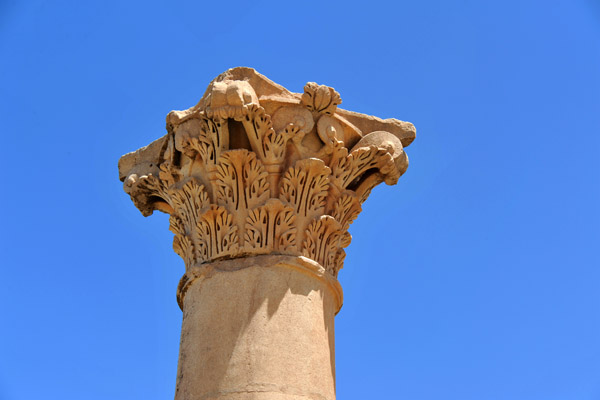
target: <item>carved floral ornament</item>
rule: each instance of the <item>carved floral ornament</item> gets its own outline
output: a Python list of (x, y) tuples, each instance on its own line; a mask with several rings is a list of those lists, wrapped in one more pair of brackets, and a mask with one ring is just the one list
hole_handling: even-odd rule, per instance
[(197, 105), (185, 111), (173, 111), (167, 115), (167, 135), (146, 147), (122, 157), (118, 165), (125, 189), (145, 217), (157, 209), (170, 214), (170, 229), (175, 234), (173, 248), (185, 261), (186, 269), (219, 260), (267, 254), (274, 255), (304, 256), (319, 263), (331, 277), (337, 277), (345, 256), (344, 248), (350, 244), (349, 226), (357, 217), (372, 188), (380, 183), (395, 184), (408, 167), (408, 160), (403, 148), (412, 142), (416, 134), (412, 124), (392, 119), (386, 120), (338, 109), (341, 99), (334, 89), (314, 83), (307, 83), (302, 94), (292, 93), (249, 68), (234, 68), (215, 78)]

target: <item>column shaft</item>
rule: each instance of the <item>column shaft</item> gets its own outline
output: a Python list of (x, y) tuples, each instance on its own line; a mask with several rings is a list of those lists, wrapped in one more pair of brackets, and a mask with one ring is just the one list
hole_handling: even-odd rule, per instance
[(228, 261), (230, 270), (213, 270), (188, 285), (183, 303), (183, 320), (176, 392), (175, 400), (298, 400), (302, 399), (335, 400), (334, 333), (334, 317), (337, 305), (331, 288), (320, 278), (270, 260), (275, 258), (266, 256), (257, 261), (241, 260)]

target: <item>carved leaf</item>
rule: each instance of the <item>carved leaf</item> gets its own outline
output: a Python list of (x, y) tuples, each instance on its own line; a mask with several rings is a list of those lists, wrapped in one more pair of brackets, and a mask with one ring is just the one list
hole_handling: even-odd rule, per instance
[(239, 251), (237, 228), (233, 223), (233, 216), (229, 214), (225, 208), (213, 205), (199, 217), (196, 228), (198, 233), (198, 250), (200, 262), (204, 262), (211, 261), (218, 258), (228, 256), (233, 256)]
[(181, 179), (180, 171), (173, 167), (172, 163), (169, 161), (165, 161), (159, 165), (160, 172), (159, 173), (159, 179), (164, 182), (166, 187), (171, 187)]
[(357, 196), (361, 204), (364, 203), (370, 194), (373, 188), (382, 182), (383, 182), (383, 176), (380, 174), (372, 174), (366, 178), (361, 180), (360, 185), (357, 186), (355, 190)]
[(318, 262), (328, 271), (332, 273), (336, 270), (336, 257), (337, 251), (341, 248), (341, 244), (344, 233), (339, 223), (332, 216), (324, 215), (310, 223), (305, 233), (305, 237), (302, 247), (302, 255), (312, 259)]
[(369, 196), (372, 190), (372, 188), (366, 188), (365, 190), (361, 192), (359, 200), (361, 204), (364, 203)]
[(127, 193), (129, 193), (132, 200), (137, 208), (141, 211), (144, 216), (148, 216), (152, 214), (156, 208), (157, 210), (156, 203), (162, 201), (167, 204), (170, 204), (170, 199), (165, 182), (153, 175), (138, 177), (134, 174), (127, 179), (125, 183)]
[(344, 188), (343, 183), (347, 180), (350, 173), (351, 173), (350, 160), (348, 157), (348, 150), (341, 142), (334, 141), (332, 144), (332, 156), (329, 164), (332, 172), (331, 179), (331, 183), (340, 189)]
[(227, 151), (220, 157), (218, 161), (215, 175), (216, 179), (216, 186), (217, 202), (223, 205), (227, 205), (230, 211), (253, 208), (265, 202), (269, 196), (269, 186), (267, 178), (268, 176), (261, 162), (257, 159), (255, 154), (244, 149)]
[(346, 187), (363, 173), (369, 169), (377, 166), (379, 159), (379, 150), (375, 146), (360, 148), (349, 154), (349, 162), (351, 169), (351, 171), (344, 183), (344, 187)]
[(394, 172), (394, 162), (391, 155), (384, 149), (373, 146), (368, 147), (362, 147), (355, 150), (345, 157), (338, 157), (332, 162), (332, 166), (334, 181), (339, 188), (343, 189), (347, 188), (360, 179), (364, 173), (371, 169), (375, 169), (382, 174), (388, 174)]
[(183, 222), (186, 228), (187, 232), (192, 232), (196, 224), (198, 217), (202, 210), (210, 205), (209, 199), (203, 185), (200, 185), (194, 178), (190, 178), (180, 189), (172, 188), (169, 190), (170, 204)]
[(266, 160), (266, 155), (264, 145), (264, 137), (274, 133), (270, 116), (265, 112), (264, 108), (256, 104), (250, 104), (247, 108), (247, 112), (245, 117), (242, 121), (246, 131), (249, 141), (254, 152), (258, 154), (259, 158), (264, 161)]
[(214, 165), (216, 158), (216, 153), (211, 141), (207, 137), (202, 136), (198, 137), (194, 137), (190, 138), (188, 143), (187, 148), (194, 150), (200, 157), (200, 158), (205, 165)]
[(342, 102), (339, 93), (332, 88), (324, 85), (319, 85), (314, 82), (308, 82), (304, 88), (304, 94), (302, 95), (301, 102), (305, 107), (311, 111), (315, 111), (319, 113), (330, 115), (334, 114), (338, 106)]
[(338, 221), (344, 230), (348, 229), (350, 224), (357, 218), (359, 214), (362, 210), (359, 200), (355, 194), (349, 191), (347, 191), (340, 196), (335, 202), (333, 207), (333, 211), (331, 215)]
[(343, 263), (345, 259), (346, 255), (345, 251), (343, 249), (339, 249), (337, 253), (336, 252), (335, 262), (336, 268), (335, 266), (334, 272), (334, 276), (337, 278), (339, 272), (343, 267)]
[(277, 133), (271, 128), (265, 135), (263, 138), (263, 149), (265, 156), (264, 161), (271, 164), (278, 163), (282, 163), (284, 160), (287, 140), (289, 136), (287, 130), (282, 131)]
[(268, 252), (289, 252), (295, 250), (297, 230), (295, 224), (295, 214), (292, 208), (275, 199), (271, 199), (264, 206), (258, 207), (250, 212), (246, 220), (245, 243), (246, 250), (254, 253), (259, 252), (263, 253)]
[(323, 214), (329, 186), (329, 176), (331, 171), (320, 159), (305, 159), (296, 162), (295, 166), (288, 169), (281, 180), (280, 187), (280, 199), (293, 206), (296, 212), (301, 215), (310, 217)]
[(284, 252), (296, 252), (296, 242), (297, 230), (295, 226), (295, 214), (292, 209), (286, 208), (277, 214), (274, 224), (275, 228), (274, 242), (277, 250)]
[(170, 229), (175, 235), (173, 242), (173, 250), (184, 260), (186, 267), (193, 265), (195, 261), (195, 251), (193, 243), (188, 236), (189, 234), (184, 225), (183, 221), (176, 216), (170, 216)]
[(229, 144), (229, 136), (227, 126), (220, 118), (210, 118), (203, 115), (194, 120), (194, 129), (184, 131), (180, 134), (187, 136), (179, 140), (183, 142), (182, 146), (184, 150), (190, 149), (198, 153), (198, 154), (205, 165), (214, 165), (219, 156), (226, 150)]
[(147, 175), (139, 178), (139, 182), (137, 184), (136, 190), (146, 192), (147, 197), (153, 196), (158, 197), (162, 199), (166, 202), (169, 202), (169, 196), (167, 191), (167, 187), (164, 181), (153, 175)]

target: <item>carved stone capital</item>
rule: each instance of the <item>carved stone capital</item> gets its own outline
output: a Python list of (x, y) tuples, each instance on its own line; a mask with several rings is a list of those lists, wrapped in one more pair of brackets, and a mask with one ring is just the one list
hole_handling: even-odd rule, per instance
[(382, 182), (394, 185), (407, 168), (409, 162), (404, 150), (416, 136), (413, 124), (392, 119), (382, 119), (338, 109), (341, 99), (334, 89), (311, 82), (306, 85), (303, 94), (292, 93), (249, 68), (234, 68), (216, 77), (196, 106), (184, 111), (172, 111), (167, 117), (167, 134), (148, 146), (123, 156), (119, 162), (120, 178), (135, 204), (146, 217), (157, 209), (170, 214), (170, 229), (175, 235), (173, 248), (184, 259), (187, 271), (198, 271), (204, 264), (222, 260), (264, 255), (305, 257), (321, 265), (326, 273), (335, 278), (342, 267), (345, 254), (344, 249), (352, 241), (347, 229), (358, 215), (372, 188)]

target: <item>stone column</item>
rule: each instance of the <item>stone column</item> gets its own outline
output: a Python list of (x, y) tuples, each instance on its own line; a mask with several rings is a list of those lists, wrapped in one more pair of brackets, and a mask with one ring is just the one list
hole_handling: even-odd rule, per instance
[(395, 184), (409, 164), (403, 149), (416, 137), (413, 124), (393, 119), (382, 119), (339, 109), (340, 95), (330, 87), (308, 83), (303, 94), (292, 93), (249, 68), (234, 68), (213, 79), (199, 103), (188, 110), (171, 112), (167, 117), (167, 134), (149, 145), (122, 157), (119, 162), (120, 178), (135, 204), (146, 217), (156, 210), (170, 214), (170, 229), (175, 234), (173, 249), (184, 259), (186, 270), (177, 290), (177, 299), (183, 311), (183, 320), (175, 400), (289, 400), (296, 399), (333, 400), (335, 395), (334, 317), (342, 306), (342, 290), (337, 280), (351, 237), (347, 231), (373, 187), (380, 183)]

